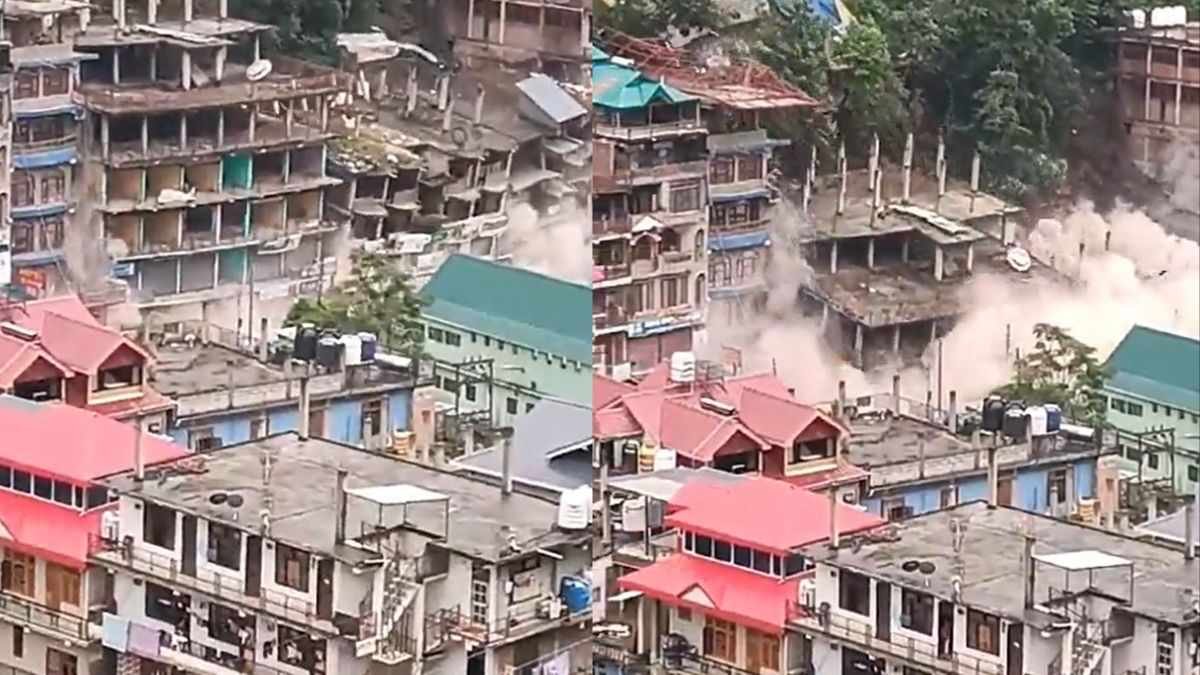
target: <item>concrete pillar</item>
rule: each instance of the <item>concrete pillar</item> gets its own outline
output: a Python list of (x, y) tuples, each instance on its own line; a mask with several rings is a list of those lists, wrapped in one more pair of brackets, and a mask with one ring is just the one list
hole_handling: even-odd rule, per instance
[(893, 327), (892, 354), (899, 354), (900, 349), (902, 328), (900, 324), (898, 324)]
[(187, 115), (181, 113), (180, 122), (180, 148), (186, 148), (188, 139), (187, 119)]
[(936, 246), (935, 249), (934, 274), (935, 278), (939, 282), (943, 280), (944, 274), (944, 249), (940, 246)]
[(467, 5), (467, 20), (466, 35), (467, 39), (474, 39), (474, 34), (473, 28), (474, 24), (474, 20), (475, 0), (468, 0)]
[[(120, 83), (120, 53), (119, 49), (114, 49), (112, 52), (112, 75), (113, 83), (119, 85)], [(117, 3), (114, 3), (114, 7), (116, 7)]]
[(193, 20), (194, 15), (194, 0), (183, 0), (183, 19), (185, 22)]
[(498, 44), (503, 45), (505, 42), (505, 37), (507, 17), (507, 0), (500, 0), (499, 26), (498, 39)]
[(152, 25), (157, 23), (158, 0), (147, 0), (147, 22)]
[(220, 108), (217, 112), (217, 147), (224, 147), (225, 115), (225, 110)]
[(875, 245), (876, 241), (873, 237), (868, 239), (867, 258), (867, 265), (868, 269), (874, 269), (875, 265)]
[(973, 272), (974, 254), (974, 247), (973, 243), (967, 245), (967, 252), (966, 269), (968, 273)]
[(148, 116), (141, 116), (141, 145), (143, 154), (147, 153), (149, 140), (148, 135)]
[(854, 350), (855, 359), (857, 367), (862, 368), (863, 364), (863, 354), (864, 332), (863, 325), (856, 322), (855, 327)]
[(219, 18), (223, 19), (228, 18), (229, 14), (228, 7), (228, 0), (219, 0)]
[(215, 56), (214, 69), (215, 79), (219, 84), (223, 79), (225, 62), (227, 57), (227, 47), (219, 47), (216, 52)]
[(191, 90), (192, 82), (192, 65), (190, 52), (185, 50), (181, 55), (181, 85), (184, 91)]
[(901, 243), (901, 259), (903, 263), (909, 263), (909, 240), (907, 236), (904, 236)]
[(836, 239), (832, 241), (830, 257), (830, 274), (837, 274), (838, 254), (838, 243)]

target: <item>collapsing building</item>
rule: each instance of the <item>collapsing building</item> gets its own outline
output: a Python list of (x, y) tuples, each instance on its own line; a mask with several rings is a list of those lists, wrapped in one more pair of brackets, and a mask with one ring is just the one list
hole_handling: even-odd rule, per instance
[(523, 206), (541, 225), (586, 203), (589, 192), (590, 138), (588, 109), (564, 86), (542, 73), (522, 74), (486, 66), (453, 75), (437, 57), (413, 45), (390, 40), (381, 33), (341, 35), (339, 41), (345, 51), (345, 66), (355, 74), (357, 95), (346, 131), (331, 157), (331, 170), (347, 180), (337, 191), (332, 207), (349, 215), (354, 247), (387, 255), (422, 284), (451, 253), (464, 253), (495, 260), (510, 259), (512, 241), (507, 235), (510, 214)]
[(449, 32), (455, 36), (459, 50), (468, 60), (483, 59), (518, 65), (564, 80), (574, 82), (586, 79), (587, 56), (592, 22), (592, 3), (581, 0), (455, 0), (447, 3), (443, 11)]
[(1055, 274), (1014, 245), (1017, 224), (1023, 210), (978, 190), (980, 163), (975, 161), (969, 186), (947, 180), (943, 147), (939, 147), (936, 179), (911, 171), (913, 152), (911, 138), (906, 153), (905, 170), (884, 172), (877, 143), (866, 171), (846, 171), (844, 153), (838, 162), (843, 169), (836, 175), (817, 178), (810, 174), (800, 195), (792, 195), (805, 215), (790, 245), (800, 248), (813, 270), (799, 290), (801, 307), (820, 318), (823, 331), (833, 344), (860, 368), (872, 368), (890, 360), (920, 357), (930, 343), (948, 332), (954, 321), (965, 311), (962, 286), (974, 274), (986, 272), (1022, 278), (1056, 278)]
[(139, 313), (137, 320), (167, 323), (208, 318), (210, 312), (236, 310), (237, 324), (255, 325), (254, 314), (283, 313), (296, 295), (314, 292), (332, 283), (340, 220), (325, 208), (325, 190), (340, 182), (325, 173), (326, 142), (331, 138), (330, 109), (334, 95), (348, 88), (348, 78), (334, 71), (284, 59), (262, 60), (259, 39), (271, 27), (231, 18), (225, 1), (215, 5), (151, 0), (143, 7), (115, 1), (110, 17), (98, 17), (75, 41), (77, 49), (97, 55), (84, 65), (80, 99), (89, 113), (84, 165), (86, 190), (99, 217), (76, 224), (104, 246), (113, 263), (112, 274), (129, 283), (129, 304)]

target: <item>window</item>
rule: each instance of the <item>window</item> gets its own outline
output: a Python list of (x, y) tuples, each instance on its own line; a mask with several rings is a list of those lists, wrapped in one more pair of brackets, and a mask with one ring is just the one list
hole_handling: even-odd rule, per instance
[(870, 616), (870, 601), (871, 587), (869, 578), (859, 574), (843, 570), (840, 574), (839, 595), (839, 608), (865, 616)]
[(806, 570), (808, 566), (806, 559), (802, 555), (793, 554), (786, 557), (784, 561), (784, 576), (792, 576), (800, 573)]
[(690, 609), (683, 607), (678, 607), (676, 610), (677, 617), (679, 621), (684, 622), (692, 622), (692, 614)]
[(718, 619), (710, 615), (706, 615), (705, 619), (706, 623), (703, 633), (703, 647), (704, 655), (729, 662), (735, 662), (737, 657), (737, 628), (735, 624)]
[(232, 645), (239, 646), (243, 644), (243, 633), (245, 629), (242, 623), (244, 619), (238, 610), (215, 602), (209, 602), (209, 621), (208, 632), (210, 637), (221, 642)]
[(52, 648), (47, 648), (46, 657), (46, 675), (77, 675), (78, 671), (77, 666), (77, 661), (75, 656)]
[(753, 553), (752, 568), (756, 571), (766, 574), (771, 574), (771, 555), (762, 551), (754, 550)]
[(907, 589), (902, 589), (901, 596), (901, 625), (906, 629), (928, 635), (933, 635), (934, 600), (930, 595)]
[(143, 529), (143, 540), (148, 543), (159, 547), (174, 550), (175, 544), (176, 512), (171, 509), (153, 504), (145, 503), (144, 508)]
[(1048, 501), (1052, 499), (1054, 504), (1060, 504), (1067, 501), (1067, 473), (1065, 469), (1061, 469), (1050, 472), (1047, 477), (1047, 495)]
[(367, 437), (372, 437), (377, 436), (383, 432), (383, 413), (384, 403), (382, 399), (377, 399), (369, 401), (363, 403), (363, 435)]
[(31, 556), (11, 550), (6, 551), (0, 575), (0, 586), (5, 591), (31, 598), (35, 597), (36, 591), (36, 560)]
[(518, 402), (516, 398), (510, 397), (506, 397), (506, 410), (508, 414), (517, 414), (518, 410)]
[(471, 402), (476, 402), (476, 386), (472, 384), (465, 385), (463, 390), (465, 398)]
[(955, 505), (958, 501), (957, 488), (952, 486), (952, 487), (941, 488), (939, 502), (942, 509)]
[(718, 560), (726, 562), (733, 562), (733, 550), (732, 546), (728, 541), (716, 540), (714, 542), (713, 557)]
[(100, 486), (91, 486), (86, 489), (84, 505), (85, 509), (90, 509), (109, 503), (109, 497), (107, 488)]
[(325, 402), (320, 404), (314, 404), (309, 413), (309, 431), (310, 435), (319, 436), (324, 436), (325, 432), (326, 406)]
[(1112, 409), (1116, 410), (1123, 413), (1126, 412), (1126, 405), (1124, 401), (1114, 397), (1111, 401), (1111, 405)]
[(94, 383), (94, 391), (99, 391), (136, 386), (141, 384), (141, 368), (137, 366), (125, 366), (101, 371)]
[(998, 617), (968, 608), (967, 613), (967, 648), (999, 656), (1000, 651), (999, 639), (1000, 635), (1000, 622)]
[(694, 535), (694, 545), (693, 549), (696, 554), (706, 557), (712, 557), (713, 553), (713, 541), (710, 537), (699, 535)]
[(177, 626), (184, 620), (191, 620), (185, 608), (191, 602), (189, 597), (177, 594), (167, 587), (147, 581), (145, 585), (145, 615), (149, 618)]
[(58, 610), (63, 604), (81, 608), (80, 600), (81, 576), (78, 571), (46, 561), (46, 604)]
[(12, 252), (16, 254), (32, 252), (36, 248), (36, 244), (33, 225), (27, 222), (14, 222), (11, 226), (11, 242)]
[(27, 472), (19, 470), (14, 470), (13, 474), (12, 489), (19, 492), (28, 493), (32, 493), (32, 476)]
[(824, 438), (816, 441), (798, 441), (791, 447), (791, 462), (793, 464), (831, 457), (833, 456), (833, 442)]
[(15, 624), (12, 629), (12, 653), (15, 658), (24, 658), (24, 627)]
[(672, 307), (687, 303), (686, 291), (686, 287), (682, 278), (669, 278), (661, 280), (661, 303), (663, 307)]
[(733, 182), (734, 178), (734, 160), (731, 158), (718, 158), (711, 161), (709, 175), (711, 184), (720, 184)]
[(1157, 452), (1148, 452), (1146, 455), (1146, 463), (1148, 468), (1153, 469), (1159, 469), (1159, 458)]
[(53, 482), (50, 478), (34, 475), (34, 495), (46, 500), (52, 500), (53, 494)]
[(1187, 474), (1188, 480), (1192, 482), (1196, 482), (1200, 481), (1200, 467), (1193, 465), (1187, 468)]
[(1129, 402), (1126, 403), (1127, 409), (1128, 414), (1139, 417), (1143, 416), (1144, 409), (1142, 405)]
[(35, 70), (26, 70), (17, 72), (13, 98), (16, 99), (31, 98), (38, 96), (38, 72)]
[(0, 487), (8, 488), (12, 488), (12, 471), (11, 467), (0, 465)]
[(735, 546), (733, 552), (734, 556), (733, 563), (740, 567), (751, 568), (752, 552), (750, 548), (739, 546)]
[(445, 342), (447, 345), (456, 347), (461, 346), (461, 335), (449, 331), (444, 332)]
[(429, 326), (428, 329), (428, 337), (430, 341), (437, 342), (444, 342), (445, 337), (445, 333), (440, 329)]
[(761, 672), (777, 672), (781, 670), (780, 663), (780, 641), (778, 637), (750, 629), (746, 629), (746, 649), (750, 663), (760, 664)]
[(738, 180), (742, 181), (756, 179), (761, 179), (763, 175), (763, 162), (761, 157), (754, 155), (746, 157), (739, 157), (737, 162), (738, 176)]
[(69, 71), (65, 68), (49, 68), (43, 70), (43, 95), (48, 96), (66, 94), (68, 90), (68, 83)]
[(240, 570), (242, 534), (237, 529), (210, 521), (208, 528), (208, 540), (207, 555), (208, 561), (232, 570)]
[(54, 203), (63, 201), (65, 189), (65, 178), (62, 172), (58, 171), (44, 176), (42, 180), (42, 201), (48, 203)]
[(36, 200), (36, 182), (33, 176), (24, 172), (14, 172), (11, 185), (12, 197), (14, 207), (20, 207), (32, 205)]
[(319, 673), (324, 672), (324, 640), (312, 640), (307, 633), (282, 624), (278, 624), (277, 632), (278, 646), (278, 660), (287, 665)]
[(59, 503), (70, 506), (74, 506), (74, 486), (69, 483), (61, 481), (54, 481), (53, 486), (53, 500)]
[(276, 542), (275, 583), (303, 592), (308, 592), (309, 584), (310, 553), (305, 552)]
[(886, 520), (893, 521), (901, 520), (912, 515), (912, 509), (906, 505), (903, 497), (896, 497), (881, 500), (881, 514)]
[(264, 418), (251, 419), (249, 435), (251, 440), (262, 438), (269, 434), (269, 419), (264, 417)]
[(689, 184), (673, 184), (670, 188), (670, 203), (672, 212), (683, 212), (696, 210), (701, 207), (701, 187), (698, 182)]

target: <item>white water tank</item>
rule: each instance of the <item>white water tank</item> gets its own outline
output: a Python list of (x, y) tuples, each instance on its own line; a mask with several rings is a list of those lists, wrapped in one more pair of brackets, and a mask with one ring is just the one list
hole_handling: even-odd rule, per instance
[(655, 451), (653, 462), (653, 471), (662, 471), (676, 468), (677, 456), (674, 450), (666, 448), (660, 448)]
[(1047, 426), (1048, 416), (1045, 407), (1041, 406), (1032, 406), (1026, 411), (1030, 421), (1030, 432), (1033, 437), (1042, 437), (1048, 435), (1048, 424)]
[(694, 352), (676, 352), (671, 355), (670, 362), (670, 381), (677, 383), (687, 383), (694, 382), (696, 377), (696, 358)]
[(561, 495), (559, 501), (557, 522), (559, 527), (566, 530), (586, 530), (590, 524), (592, 501), (592, 489), (590, 485), (585, 485), (574, 489), (565, 491)]
[(1160, 7), (1152, 9), (1150, 13), (1150, 25), (1153, 27), (1168, 27), (1183, 26), (1187, 24), (1187, 9), (1183, 6), (1169, 6), (1167, 7)]
[(358, 365), (362, 363), (362, 339), (356, 334), (342, 335), (340, 339), (343, 345), (344, 364), (348, 366), (354, 365)]
[(622, 504), (622, 508), (621, 531), (629, 533), (639, 533), (644, 531), (646, 527), (646, 503), (644, 498), (627, 499)]

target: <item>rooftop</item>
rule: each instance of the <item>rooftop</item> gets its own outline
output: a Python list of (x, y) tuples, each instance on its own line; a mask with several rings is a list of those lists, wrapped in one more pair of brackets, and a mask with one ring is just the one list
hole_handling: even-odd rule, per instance
[[(335, 543), (335, 495), (338, 467), (348, 471), (347, 491), (370, 487), (417, 486), (449, 498), (449, 524), (444, 546), (467, 556), (494, 562), (509, 557), (510, 535), (523, 550), (575, 543), (582, 534), (556, 529), (557, 504), (519, 493), (503, 496), (497, 487), (462, 475), (449, 473), (318, 438), (303, 440), (289, 432), (204, 453), (202, 465), (174, 463), (157, 468), (140, 484), (127, 474), (105, 482), (120, 493), (159, 503), (237, 528), (257, 527), (264, 508), (271, 512), (270, 537), (288, 544), (353, 563), (375, 556), (364, 548)], [(385, 527), (406, 527), (437, 535), (446, 534), (444, 503), (410, 504), (400, 520), (397, 507), (384, 507), (352, 497), (347, 501), (346, 535), (352, 538), (384, 521)], [(214, 505), (208, 498), (218, 492), (235, 492), (244, 499), (237, 512), (227, 505)], [(264, 455), (271, 457), (269, 480), (262, 481)]]
[[(731, 485), (717, 485), (710, 483), (693, 483), (685, 486), (675, 494), (670, 503), (677, 510), (666, 518), (666, 525), (782, 555), (804, 546), (828, 539), (830, 532), (830, 500), (827, 496), (797, 487), (783, 481), (755, 476)], [(839, 502), (836, 507), (839, 534), (846, 535), (875, 527), (883, 523), (878, 517), (857, 508)], [(772, 514), (792, 514), (785, 518), (765, 517)]]
[[(1136, 531), (1149, 537), (1166, 542), (1176, 543), (1181, 545), (1186, 543), (1186, 514), (1185, 509), (1181, 508), (1173, 513), (1159, 517), (1136, 527)], [(1197, 535), (1194, 541), (1200, 543), (1200, 517), (1195, 526), (1197, 530)]]
[(592, 81), (595, 105), (618, 110), (631, 110), (642, 109), (654, 104), (677, 104), (695, 101), (695, 97), (684, 93), (671, 86), (650, 77), (628, 64), (610, 59), (593, 62)]
[(588, 110), (569, 94), (553, 79), (543, 74), (535, 73), (529, 77), (516, 83), (516, 87), (545, 114), (551, 119), (560, 124), (588, 115)]
[[(129, 470), (133, 467), (138, 431), (135, 427), (88, 410), (57, 403), (37, 403), (7, 395), (0, 395), (0, 428), (4, 429), (4, 443), (0, 443), (0, 462), (11, 467), (84, 486), (109, 475)], [(187, 456), (187, 450), (153, 434), (143, 434), (141, 441), (146, 466)]]
[(97, 509), (84, 513), (76, 509), (6, 490), (0, 490), (0, 539), (6, 548), (13, 549), (61, 565), (76, 569), (85, 567), (88, 555), (88, 535), (99, 534), (101, 518), (105, 509)]
[[(802, 553), (821, 562), (927, 592), (944, 599), (954, 599), (954, 582), (961, 579), (961, 599), (954, 602), (1039, 627), (1046, 627), (1056, 620), (1042, 611), (1026, 611), (1022, 590), (1026, 573), (1020, 552), (1024, 549), (1026, 533), (1035, 539), (1034, 556), (1096, 550), (1132, 562), (1134, 569), (1133, 596), (1126, 610), (1151, 619), (1179, 625), (1194, 625), (1200, 622), (1189, 596), (1200, 573), (1200, 560), (1185, 561), (1180, 552), (1093, 527), (1081, 525), (1007, 507), (990, 508), (983, 502), (974, 502), (909, 518), (894, 528), (895, 538), (865, 536), (834, 551), (823, 545), (808, 546)], [(1106, 569), (1072, 576), (1069, 587), (1076, 592), (1086, 587), (1091, 575), (1093, 588), (1119, 598), (1128, 598), (1130, 590), (1128, 570)], [(1045, 603), (1053, 590), (1057, 596), (1067, 587), (1066, 572), (1040, 563), (1037, 568), (1034, 602)], [(935, 564), (935, 573), (905, 572), (904, 563), (913, 560)], [(961, 541), (955, 546), (955, 528), (961, 528)]]
[(521, 268), (461, 254), (456, 254), (449, 257), (421, 290), (420, 295), (429, 303), (423, 311), (426, 316), (463, 328), (515, 343), (544, 353), (557, 355), (582, 363), (591, 364), (591, 332), (590, 288)]
[(672, 503), (677, 494), (687, 486), (695, 484), (722, 486), (734, 485), (750, 479), (746, 474), (735, 474), (706, 467), (696, 468), (677, 467), (650, 472), (618, 476), (609, 479), (609, 487), (615, 491), (635, 494), (668, 503)]
[(1109, 387), (1185, 410), (1200, 411), (1200, 341), (1184, 336), (1161, 331), (1135, 324), (1105, 362), (1110, 372)]
[[(593, 471), (590, 449), (592, 441), (589, 407), (551, 399), (541, 399), (533, 410), (519, 417), (515, 423), (511, 448), (510, 469), (513, 482), (536, 488), (559, 492), (591, 484)], [(503, 474), (501, 448), (489, 448), (458, 460), (465, 470), (496, 478)]]

